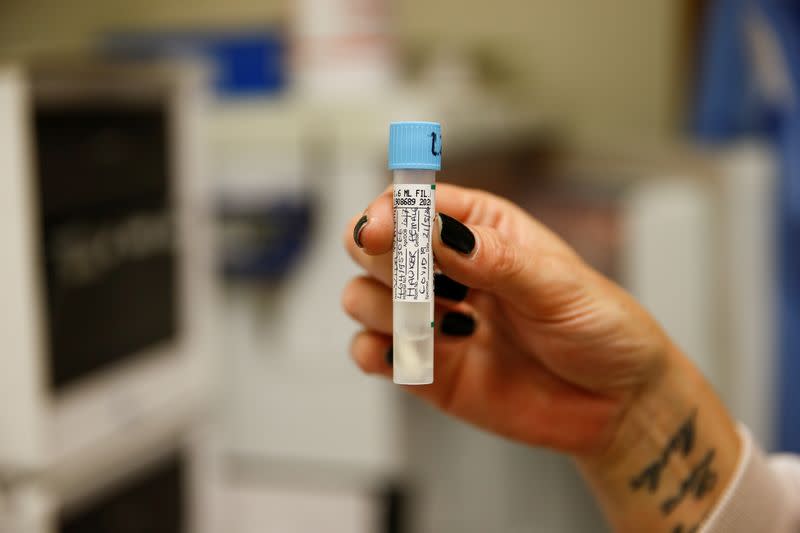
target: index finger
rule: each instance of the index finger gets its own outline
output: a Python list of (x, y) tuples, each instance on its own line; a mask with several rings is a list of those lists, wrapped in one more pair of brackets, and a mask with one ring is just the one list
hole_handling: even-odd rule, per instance
[[(356, 244), (366, 253), (370, 255), (382, 255), (391, 251), (393, 242), (393, 193), (391, 185), (369, 205), (362, 215), (355, 217), (351, 220), (347, 230), (347, 239), (351, 235)], [(486, 201), (487, 193), (447, 184), (437, 184), (435, 206), (437, 212), (443, 212), (466, 223), (481, 224), (492, 217), (490, 203)]]

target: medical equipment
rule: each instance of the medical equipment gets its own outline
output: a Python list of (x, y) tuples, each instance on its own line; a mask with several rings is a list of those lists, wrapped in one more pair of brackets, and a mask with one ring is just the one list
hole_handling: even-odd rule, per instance
[(398, 122), (390, 124), (389, 150), (389, 167), (393, 172), (394, 237), (393, 264), (393, 381), (399, 384), (428, 384), (433, 382), (433, 349), (434, 333), (433, 270), (432, 238), (435, 218), (435, 172), (440, 170), (442, 145), (440, 124), (431, 122)]
[(194, 73), (158, 67), (123, 67), (105, 64), (35, 64), (0, 67), (0, 194), (3, 217), (0, 239), (6, 253), (0, 265), (0, 287), (7, 301), (0, 312), (6, 350), (0, 356), (0, 389), (4, 394), (0, 412), (0, 465), (39, 473), (66, 464), (95, 463), (115, 449), (188, 423), (201, 409), (206, 395), (208, 328), (204, 318), (212, 288), (207, 204), (198, 172), (201, 154), (198, 142), (200, 93)]

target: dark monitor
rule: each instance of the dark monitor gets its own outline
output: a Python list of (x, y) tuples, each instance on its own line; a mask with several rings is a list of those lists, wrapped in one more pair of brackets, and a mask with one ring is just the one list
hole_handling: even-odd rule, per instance
[(165, 98), (132, 102), (99, 96), (82, 100), (68, 99), (55, 102), (36, 102), (33, 135), (39, 209), (42, 268), (45, 285), (49, 379), (56, 390), (131, 357), (152, 346), (175, 338), (177, 326), (176, 259), (172, 210), (169, 117)]

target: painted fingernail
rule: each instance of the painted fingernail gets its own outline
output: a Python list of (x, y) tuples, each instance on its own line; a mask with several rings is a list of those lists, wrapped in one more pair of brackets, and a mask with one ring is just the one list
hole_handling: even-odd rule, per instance
[(434, 275), (434, 292), (435, 296), (455, 301), (461, 301), (466, 298), (469, 288), (443, 274), (438, 273)]
[(474, 331), (476, 326), (475, 321), (471, 316), (457, 312), (449, 312), (443, 317), (440, 329), (443, 334), (454, 336), (470, 336)]
[(475, 237), (468, 227), (457, 220), (447, 215), (440, 213), (440, 236), (445, 245), (461, 253), (466, 254), (471, 253), (475, 246)]
[(360, 248), (364, 248), (360, 240), (362, 230), (366, 224), (368, 219), (367, 215), (363, 215), (358, 221), (354, 227), (353, 232), (353, 237), (355, 244)]
[(385, 360), (388, 366), (392, 367), (393, 365), (393, 346), (390, 346), (386, 352), (385, 356)]

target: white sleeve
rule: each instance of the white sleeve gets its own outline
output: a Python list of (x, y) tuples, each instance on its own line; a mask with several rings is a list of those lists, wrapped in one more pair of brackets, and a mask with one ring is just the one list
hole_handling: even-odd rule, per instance
[(745, 428), (741, 426), (739, 430), (742, 442), (742, 449), (738, 465), (732, 481), (700, 531), (704, 533), (800, 533), (800, 457), (787, 455), (766, 457)]

